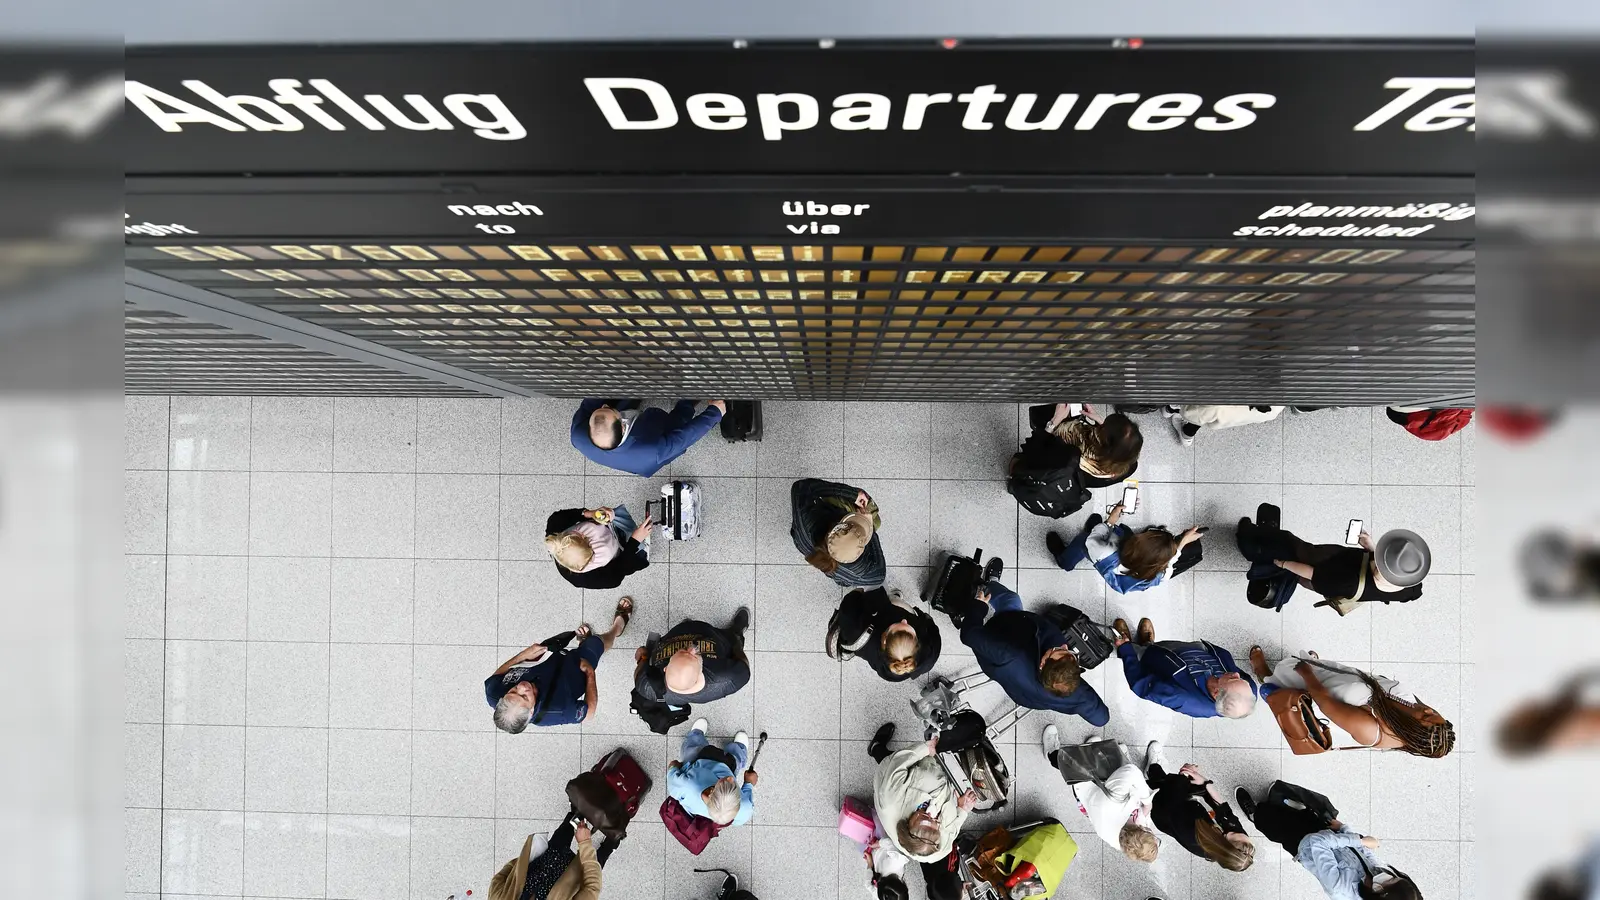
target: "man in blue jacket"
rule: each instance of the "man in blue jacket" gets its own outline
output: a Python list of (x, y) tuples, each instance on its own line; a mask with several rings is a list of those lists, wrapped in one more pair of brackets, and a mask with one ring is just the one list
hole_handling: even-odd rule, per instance
[(591, 399), (583, 402), (573, 417), (571, 428), (571, 443), (585, 456), (599, 465), (646, 477), (651, 476), (687, 451), (689, 447), (717, 425), (726, 411), (726, 401), (713, 399), (699, 415), (694, 414), (695, 400), (679, 400), (670, 413), (656, 408), (642, 408), (639, 400), (610, 401)]
[[(1093, 688), (1081, 680), (1081, 668), (1061, 630), (1042, 615), (1024, 610), (1020, 596), (993, 579), (979, 589), (973, 610), (964, 617), (961, 627), (961, 641), (972, 649), (983, 672), (1002, 687), (1008, 696), (1022, 708), (1053, 710), (1082, 717), (1094, 726), (1105, 726), (1109, 720), (1109, 710)], [(995, 613), (986, 623), (980, 603), (992, 607)]]
[(1149, 619), (1141, 619), (1134, 641), (1122, 644), (1117, 648), (1129, 686), (1137, 696), (1195, 718), (1224, 717), (1237, 719), (1249, 716), (1255, 708), (1258, 686), (1238, 665), (1230, 653), (1206, 641), (1187, 642), (1171, 641), (1155, 642), (1153, 625)]

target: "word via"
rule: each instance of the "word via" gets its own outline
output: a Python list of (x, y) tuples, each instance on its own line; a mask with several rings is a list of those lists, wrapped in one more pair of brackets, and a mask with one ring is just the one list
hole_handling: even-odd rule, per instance
[[(785, 201), (782, 205), (783, 214), (790, 216), (822, 216), (826, 215), (841, 216), (860, 216), (872, 205), (864, 203), (852, 204), (825, 204), (812, 201)], [(786, 224), (787, 229), (794, 235), (809, 234), (837, 235), (842, 233), (838, 225), (830, 223), (819, 223), (814, 220), (808, 223), (794, 224)]]
[[(1011, 101), (1004, 114), (993, 112), (1005, 129), (1013, 131), (1057, 131), (1076, 113), (1071, 129), (1089, 132), (1109, 116), (1134, 131), (1164, 131), (1190, 124), (1200, 131), (1230, 131), (1247, 127), (1257, 119), (1255, 110), (1273, 107), (1278, 98), (1267, 93), (1240, 93), (1222, 97), (1210, 104), (1211, 115), (1195, 116), (1206, 107), (1206, 99), (1194, 93), (1164, 93), (1145, 97), (1138, 93), (1096, 93), (1079, 108), (1080, 94), (1063, 92), (1046, 101), (1048, 108), (1034, 111), (1042, 96), (1034, 93), (1005, 94), (994, 84), (984, 84), (963, 93), (910, 93), (899, 99), (876, 93), (845, 93), (832, 99), (827, 125), (837, 131), (921, 130), (930, 113), (944, 119), (944, 104), (961, 104), (960, 125), (965, 130), (984, 131), (995, 129), (990, 110)], [(621, 77), (583, 79), (592, 97), (612, 130), (655, 130), (672, 128), (680, 121), (678, 103), (665, 85), (650, 79)], [(764, 139), (776, 142), (787, 132), (814, 129), (822, 122), (822, 100), (805, 92), (756, 93), (754, 114)], [(745, 128), (751, 119), (744, 99), (727, 93), (697, 93), (684, 98), (682, 107), (691, 125), (709, 131), (731, 131)], [(640, 98), (648, 104), (652, 115), (635, 117), (623, 108), (618, 92), (629, 92), (635, 111)]]
[(199, 100), (210, 104), (215, 110), (129, 79), (124, 86), (126, 99), (165, 132), (181, 132), (186, 124), (204, 124), (232, 132), (296, 132), (304, 129), (307, 121), (330, 131), (346, 131), (346, 122), (332, 114), (336, 108), (351, 122), (372, 131), (384, 131), (388, 127), (378, 116), (401, 128), (414, 131), (454, 130), (457, 123), (471, 129), (473, 134), (488, 140), (508, 141), (526, 138), (527, 131), (497, 94), (452, 94), (444, 97), (441, 104), (455, 122), (421, 94), (402, 95), (418, 118), (413, 118), (382, 94), (364, 94), (365, 106), (325, 79), (310, 79), (307, 83), (316, 93), (302, 92), (300, 79), (268, 79), (271, 98), (244, 94), (227, 95), (198, 79), (180, 82)]

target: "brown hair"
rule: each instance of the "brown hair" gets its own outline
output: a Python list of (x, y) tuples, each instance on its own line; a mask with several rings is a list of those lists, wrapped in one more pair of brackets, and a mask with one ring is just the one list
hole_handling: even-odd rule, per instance
[(1253, 843), (1237, 844), (1229, 840), (1224, 832), (1215, 824), (1209, 821), (1201, 821), (1196, 824), (1195, 833), (1196, 842), (1205, 853), (1206, 857), (1225, 869), (1238, 872), (1248, 869), (1253, 862), (1255, 848)]
[(1171, 563), (1178, 550), (1177, 540), (1170, 532), (1158, 527), (1150, 527), (1123, 540), (1118, 547), (1119, 561), (1132, 577), (1140, 581), (1148, 581), (1160, 575)]
[(1414, 704), (1404, 701), (1383, 689), (1379, 682), (1368, 673), (1360, 672), (1360, 676), (1371, 689), (1370, 709), (1382, 729), (1401, 742), (1401, 750), (1412, 755), (1429, 758), (1443, 758), (1454, 748), (1455, 736), (1452, 723), (1447, 722), (1437, 725), (1424, 724), (1416, 718), (1416, 709), (1429, 707), (1419, 699)]
[[(1407, 875), (1391, 867), (1387, 870), (1400, 880), (1387, 884), (1382, 894), (1375, 892), (1364, 878), (1358, 885), (1358, 896), (1365, 899), (1380, 900), (1423, 900), (1423, 896), (1413, 880)], [(1535, 894), (1535, 900), (1542, 900), (1542, 895)]]
[(919, 640), (915, 632), (895, 631), (885, 634), (881, 640), (881, 648), (888, 660), (887, 670), (896, 675), (906, 675), (915, 670), (917, 662), (916, 658), (919, 648)]
[(1067, 696), (1076, 691), (1081, 682), (1081, 667), (1074, 654), (1050, 659), (1040, 668), (1039, 675), (1040, 684), (1049, 692), (1057, 696)]
[(1141, 862), (1154, 862), (1158, 856), (1160, 845), (1159, 839), (1154, 833), (1131, 823), (1123, 825), (1119, 833), (1119, 844), (1126, 857)]
[(807, 563), (818, 569), (825, 574), (832, 575), (839, 567), (839, 563), (828, 552), (825, 546), (820, 546), (805, 558)]
[(1142, 435), (1136, 423), (1124, 414), (1114, 412), (1096, 427), (1084, 429), (1082, 433), (1080, 451), (1102, 468), (1115, 472), (1125, 472), (1131, 469), (1138, 459), (1142, 448)]

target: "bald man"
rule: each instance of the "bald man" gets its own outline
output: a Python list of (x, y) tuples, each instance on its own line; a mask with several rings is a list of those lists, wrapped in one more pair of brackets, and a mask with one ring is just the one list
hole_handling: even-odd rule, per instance
[(707, 703), (735, 694), (750, 680), (750, 667), (744, 651), (744, 634), (749, 622), (748, 609), (740, 608), (726, 628), (717, 628), (699, 620), (687, 619), (636, 651), (635, 689), (644, 699), (675, 704)]

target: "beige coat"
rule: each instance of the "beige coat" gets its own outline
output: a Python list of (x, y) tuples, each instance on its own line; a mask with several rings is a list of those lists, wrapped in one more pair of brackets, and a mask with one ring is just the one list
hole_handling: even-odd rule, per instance
[[(591, 840), (584, 840), (577, 843), (577, 854), (549, 892), (547, 900), (599, 900), (602, 882), (602, 872)], [(487, 900), (516, 900), (521, 894), (526, 880), (532, 841), (532, 835), (527, 840), (518, 858), (508, 861), (492, 879)]]
[[(937, 759), (923, 742), (915, 746), (892, 754), (879, 765), (874, 780), (874, 799), (876, 814), (889, 842), (903, 853), (920, 862), (935, 862), (947, 856), (968, 814), (958, 806), (959, 795)], [(928, 856), (915, 856), (900, 846), (897, 829), (924, 802), (929, 802), (928, 814), (937, 819), (940, 826), (940, 845), (936, 853)]]

